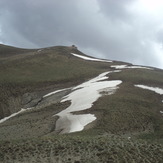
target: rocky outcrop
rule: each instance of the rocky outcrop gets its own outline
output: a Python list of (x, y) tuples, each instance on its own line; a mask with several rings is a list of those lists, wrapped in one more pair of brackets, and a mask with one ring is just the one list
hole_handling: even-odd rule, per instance
[(33, 93), (25, 93), (22, 97), (22, 107), (26, 109), (27, 108), (35, 107), (38, 108), (42, 108), (56, 103), (60, 102), (61, 98), (70, 93), (71, 90), (69, 88), (68, 90), (64, 90), (60, 92), (58, 92), (56, 93), (45, 97), (40, 95), (40, 94), (35, 92)]
[(42, 97), (38, 97), (40, 96), (36, 93), (25, 93), (22, 97), (22, 102), (23, 108), (29, 108), (37, 106), (38, 104), (42, 99)]

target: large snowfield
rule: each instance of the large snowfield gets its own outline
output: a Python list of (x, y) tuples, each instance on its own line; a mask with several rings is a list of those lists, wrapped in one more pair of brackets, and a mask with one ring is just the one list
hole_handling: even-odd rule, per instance
[(91, 108), (93, 104), (98, 98), (102, 96), (101, 92), (105, 91), (109, 92), (110, 95), (113, 94), (118, 87), (117, 86), (123, 82), (120, 80), (107, 81), (103, 81), (103, 80), (108, 79), (107, 74), (115, 72), (120, 72), (118, 71), (109, 71), (111, 72), (107, 72), (103, 73), (96, 77), (92, 79), (73, 88), (73, 92), (66, 96), (65, 96), (61, 102), (70, 101), (71, 101), (71, 105), (67, 108), (56, 115), (60, 117), (59, 118), (56, 123), (56, 129), (57, 131), (61, 131), (61, 133), (67, 133), (79, 131), (83, 130), (85, 126), (96, 119), (96, 117), (92, 114), (77, 114), (75, 113), (75, 115), (71, 112), (74, 112), (85, 110)]

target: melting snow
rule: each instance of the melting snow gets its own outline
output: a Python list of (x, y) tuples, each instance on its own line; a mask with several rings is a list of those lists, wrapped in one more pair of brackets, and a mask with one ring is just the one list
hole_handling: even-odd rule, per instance
[(157, 87), (153, 87), (142, 85), (134, 85), (137, 87), (150, 90), (155, 92), (156, 93), (160, 94), (161, 96), (163, 93), (163, 89)]
[(132, 139), (130, 138), (132, 137), (128, 137), (128, 140)]
[[(15, 113), (11, 114), (11, 115), (0, 120), (0, 123), (2, 123), (11, 118), (14, 117), (19, 114), (28, 110), (33, 109), (31, 108), (24, 109), (22, 108), (21, 110)], [(72, 88), (66, 88), (64, 89), (58, 90), (47, 94), (43, 96), (43, 98), (47, 97), (62, 91), (67, 90)]]
[[(163, 89), (156, 87), (151, 87), (143, 85), (134, 85), (137, 87), (150, 90), (155, 92), (156, 93), (161, 94), (159, 95), (163, 95)], [(159, 112), (163, 114), (163, 111), (161, 111)], [(162, 101), (163, 103), (163, 100)]]
[(37, 49), (37, 52), (41, 52), (42, 50), (43, 49), (39, 49), (38, 51)]
[(64, 89), (58, 90), (47, 94), (42, 97), (44, 98), (50, 96), (59, 92), (61, 92), (65, 90), (72, 89), (70, 88), (66, 88)]
[(153, 69), (151, 68), (140, 66), (135, 66), (121, 65), (112, 65), (111, 67), (118, 69), (124, 69), (129, 68), (127, 69), (134, 68), (135, 69), (136, 68), (149, 69)]
[(85, 56), (83, 56), (78, 54), (70, 53), (73, 55), (77, 57), (81, 58), (85, 60), (94, 61), (107, 62), (112, 62), (112, 61), (101, 59), (93, 58)]
[[(105, 75), (112, 72), (105, 72), (96, 77), (92, 79), (73, 88), (74, 91), (66, 96), (65, 96), (61, 102), (70, 101), (71, 101), (71, 105), (69, 107), (57, 114), (59, 118), (56, 123), (56, 130), (58, 131), (62, 130), (61, 133), (67, 133), (79, 131), (83, 130), (84, 126), (85, 126), (96, 119), (96, 117), (92, 114), (85, 114), (73, 115), (72, 112), (80, 111), (91, 108), (93, 104), (98, 98), (102, 96), (101, 92), (106, 88), (110, 91), (109, 93), (110, 95), (114, 93), (117, 88), (119, 88), (116, 86), (122, 83), (122, 81), (121, 80), (107, 81), (101, 81), (109, 78)], [(114, 72), (120, 72), (118, 71), (111, 71)]]
[(32, 109), (33, 108), (28, 108), (26, 109), (22, 109), (19, 111), (10, 115), (10, 116), (4, 118), (0, 120), (0, 123), (2, 123), (11, 118), (14, 117), (19, 114), (28, 110)]

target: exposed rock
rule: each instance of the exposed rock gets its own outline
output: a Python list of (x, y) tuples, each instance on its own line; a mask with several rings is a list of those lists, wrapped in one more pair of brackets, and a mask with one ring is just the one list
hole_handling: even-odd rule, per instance
[(28, 104), (28, 103), (32, 101), (32, 99), (34, 96), (34, 94), (30, 93), (25, 93), (22, 97), (22, 105)]
[(22, 98), (22, 102), (23, 108), (28, 108), (33, 107), (38, 105), (38, 104), (42, 99), (42, 97), (39, 97), (39, 95), (35, 93), (25, 93)]
[(39, 93), (25, 93), (22, 98), (22, 104), (23, 108), (27, 108), (34, 107), (40, 108), (48, 106), (54, 104), (58, 102), (60, 102), (61, 98), (68, 94), (69, 92), (70, 94), (70, 88), (69, 90), (65, 90), (54, 94), (46, 97), (42, 97), (42, 96), (40, 97)]
[(31, 100), (33, 101), (29, 101), (31, 102), (25, 105), (24, 104), (24, 108), (29, 108), (37, 106), (40, 101), (41, 103), (42, 98), (37, 98), (35, 99)]
[(54, 94), (46, 97), (44, 98), (42, 98), (42, 99), (38, 105), (38, 107), (44, 107), (57, 103), (61, 101), (62, 97), (63, 97), (68, 94), (70, 93), (70, 88), (69, 90), (65, 90)]

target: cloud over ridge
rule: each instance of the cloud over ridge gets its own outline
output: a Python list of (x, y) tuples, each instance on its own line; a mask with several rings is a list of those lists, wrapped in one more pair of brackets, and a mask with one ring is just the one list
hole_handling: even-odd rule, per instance
[(163, 3), (158, 0), (155, 1), (154, 5), (151, 3), (155, 0), (146, 1), (148, 0), (123, 0), (119, 1), (111, 0), (89, 0), (91, 1), (81, 0), (76, 1), (74, 0), (48, 0), (44, 1), (36, 0), (35, 1), (29, 0), (0, 0), (0, 42), (2, 43), (20, 47), (30, 48), (34, 48), (59, 45), (68, 45), (75, 44), (84, 52), (97, 57), (103, 57), (108, 59), (119, 60), (140, 64), (163, 68), (163, 25), (162, 21), (163, 15)]

